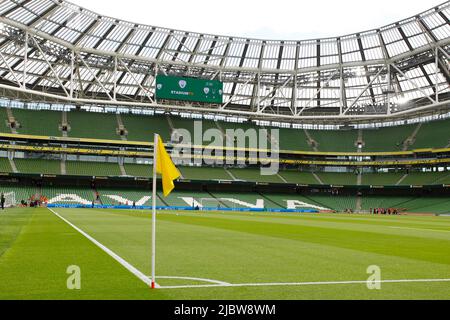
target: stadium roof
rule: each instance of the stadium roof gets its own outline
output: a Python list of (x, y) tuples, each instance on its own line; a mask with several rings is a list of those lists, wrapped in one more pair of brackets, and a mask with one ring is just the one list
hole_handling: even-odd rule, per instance
[[(20, 92), (20, 97), (37, 98), (79, 104), (118, 105), (175, 110), (189, 110), (293, 121), (308, 119), (360, 119), (402, 116), (445, 109), (449, 108), (450, 1), (412, 17), (380, 28), (339, 37), (293, 41), (255, 39), (196, 33), (138, 24), (103, 16), (68, 2), (59, 0), (5, 0), (0, 3), (0, 87), (5, 95)], [(224, 81), (224, 103), (220, 105), (195, 105), (185, 102), (155, 101), (155, 74), (178, 75)]]

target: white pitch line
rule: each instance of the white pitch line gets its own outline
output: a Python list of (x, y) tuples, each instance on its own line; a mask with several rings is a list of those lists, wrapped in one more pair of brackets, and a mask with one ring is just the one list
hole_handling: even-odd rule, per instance
[[(209, 282), (213, 284), (199, 285), (165, 286), (156, 285), (158, 289), (174, 289), (197, 288), (228, 287), (250, 287), (273, 286), (301, 286), (324, 285), (335, 285), (358, 284), (366, 284), (368, 280), (362, 281), (341, 281), (319, 282), (303, 282), (281, 283), (251, 283), (233, 284), (217, 280), (185, 277), (163, 277), (158, 278), (167, 279), (177, 279)], [(128, 270), (145, 283), (150, 286), (151, 284), (151, 277), (148, 277), (140, 271), (104, 245), (76, 226), (53, 210), (48, 208), (50, 211), (104, 251)], [(403, 279), (399, 280), (388, 280), (374, 281), (377, 283), (405, 283), (446, 282), (450, 282), (450, 279)]]
[(207, 282), (211, 283), (215, 285), (228, 286), (231, 284), (229, 283), (217, 280), (201, 278), (190, 277), (186, 277), (168, 276), (159, 276), (156, 278), (161, 279), (172, 279), (185, 280), (189, 280), (203, 282)]
[[(174, 286), (161, 286), (160, 289), (176, 289), (199, 288), (228, 287), (250, 287), (273, 286), (302, 286), (325, 285), (337, 285), (360, 284), (367, 284), (367, 280), (362, 281), (341, 281), (319, 282), (305, 282), (283, 283), (254, 283), (232, 284), (226, 284), (196, 285)], [(450, 279), (403, 279), (399, 280), (390, 280), (372, 281), (369, 283), (409, 283), (442, 282), (450, 282)]]
[[(85, 232), (60, 215), (52, 209), (48, 208), (50, 211), (58, 217), (77, 231), (109, 255), (129, 271), (149, 286), (151, 286), (151, 278), (148, 277), (132, 265), (111, 250), (105, 246)], [(159, 287), (159, 285), (156, 286)]]
[(425, 231), (440, 232), (450, 232), (449, 230), (441, 230), (435, 229), (419, 228), (402, 227), (389, 226), (391, 227), (388, 228), (397, 229), (416, 230)]

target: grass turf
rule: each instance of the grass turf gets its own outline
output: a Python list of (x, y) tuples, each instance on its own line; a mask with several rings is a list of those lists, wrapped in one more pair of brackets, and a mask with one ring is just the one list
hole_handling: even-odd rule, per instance
[[(367, 280), (366, 268), (370, 265), (379, 265), (383, 279), (450, 279), (450, 219), (446, 217), (417, 217), (395, 216), (258, 214), (218, 213), (189, 213), (177, 214), (165, 212), (158, 215), (157, 234), (157, 275), (213, 279), (232, 283), (309, 282)], [(382, 283), (382, 290), (368, 290), (365, 284), (351, 284), (298, 286), (224, 287), (151, 290), (141, 281), (100, 249), (47, 209), (10, 209), (0, 214), (0, 299), (448, 299), (450, 295), (450, 282), (406, 283)], [(149, 212), (84, 209), (55, 209), (59, 214), (80, 228), (146, 274), (150, 274), (151, 222)], [(66, 268), (74, 264), (81, 268), (81, 290), (68, 290)], [(206, 284), (195, 280), (158, 279), (158, 283), (164, 286)]]

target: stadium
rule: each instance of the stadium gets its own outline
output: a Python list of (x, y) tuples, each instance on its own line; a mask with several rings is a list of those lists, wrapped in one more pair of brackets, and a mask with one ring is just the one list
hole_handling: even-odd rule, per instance
[[(450, 287), (450, 2), (376, 29), (330, 38), (299, 40), (268, 40), (190, 32), (135, 23), (108, 17), (64, 0), (1, 0), (0, 7), (0, 187), (5, 208), (0, 215), (0, 299), (449, 299)], [(170, 195), (164, 196), (159, 177), (153, 197), (155, 134), (160, 136), (180, 174)], [(156, 289), (149, 289), (151, 281), (152, 236), (157, 238)], [(158, 211), (157, 235), (152, 230), (152, 204)], [(369, 289), (371, 270), (382, 272)], [(69, 285), (72, 274), (82, 273), (81, 280)]]

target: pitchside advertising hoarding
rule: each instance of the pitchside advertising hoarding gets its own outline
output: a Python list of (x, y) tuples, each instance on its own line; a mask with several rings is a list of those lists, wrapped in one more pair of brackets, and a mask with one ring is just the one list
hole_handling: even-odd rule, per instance
[(223, 103), (223, 83), (217, 80), (208, 80), (192, 78), (167, 76), (159, 75), (156, 78), (156, 98), (159, 99), (176, 100), (209, 103), (219, 104)]

